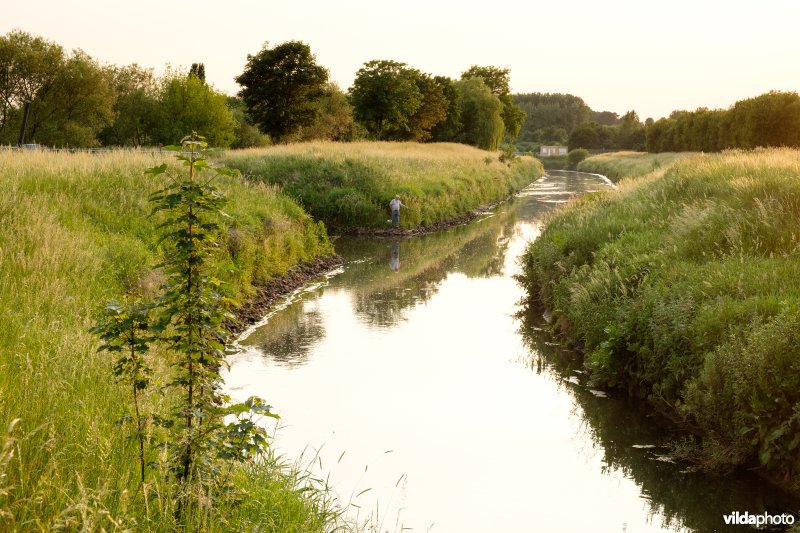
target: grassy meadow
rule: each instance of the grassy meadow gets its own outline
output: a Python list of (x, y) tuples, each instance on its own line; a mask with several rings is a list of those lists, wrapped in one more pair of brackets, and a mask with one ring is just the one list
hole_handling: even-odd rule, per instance
[(522, 188), (543, 174), (543, 168), (535, 158), (521, 157), (507, 163), (499, 161), (498, 154), (459, 144), (428, 144), (389, 142), (334, 143), (330, 142), (312, 142), (230, 152), (223, 157), (223, 164), (240, 170), (252, 179), (278, 185), (314, 216), (333, 228), (387, 228), (389, 216), (388, 203), (398, 193), (408, 209), (401, 209), (401, 227), (410, 228), (430, 225), (463, 216), (480, 206), (497, 202)]
[[(113, 354), (97, 353), (98, 339), (88, 332), (105, 301), (133, 288), (150, 295), (164, 278), (153, 266), (161, 260), (156, 228), (159, 219), (149, 217), (148, 193), (163, 186), (165, 177), (145, 177), (142, 171), (165, 160), (161, 156), (129, 152), (96, 155), (4, 152), (0, 154), (0, 315), (4, 324), (0, 332), (0, 530), (164, 530), (175, 526), (170, 498), (158, 496), (167, 490), (167, 476), (153, 471), (148, 482), (150, 498), (145, 502), (139, 482), (134, 442), (126, 438), (131, 430), (116, 424), (127, 412), (129, 390), (114, 382), (111, 370)], [(227, 227), (222, 243), (235, 268), (224, 270), (239, 302), (246, 298), (251, 284), (271, 279), (298, 262), (333, 252), (323, 227), (269, 184), (243, 182), (240, 178), (219, 178), (218, 185), (229, 196)], [(196, 519), (199, 529), (295, 531), (324, 530), (329, 516), (323, 496), (298, 492), (299, 478), (280, 472), (276, 460), (236, 472), (237, 485), (253, 492), (244, 504)], [(149, 400), (154, 411), (171, 401), (168, 397)]]
[(622, 181), (618, 191), (589, 194), (556, 211), (524, 257), (524, 282), (531, 300), (552, 310), (555, 328), (584, 349), (586, 366), (595, 381), (647, 399), (662, 410), (677, 415), (703, 435), (702, 443), (690, 453), (712, 468), (753, 467), (794, 491), (800, 491), (800, 283), (800, 150), (774, 149), (745, 152), (738, 151), (688, 158), (634, 180)]
[(678, 161), (699, 154), (695, 152), (670, 152), (654, 154), (643, 152), (622, 151), (600, 154), (591, 156), (579, 163), (577, 167), (578, 171), (601, 174), (607, 177), (615, 183), (624, 178), (644, 175), (661, 168), (666, 168)]

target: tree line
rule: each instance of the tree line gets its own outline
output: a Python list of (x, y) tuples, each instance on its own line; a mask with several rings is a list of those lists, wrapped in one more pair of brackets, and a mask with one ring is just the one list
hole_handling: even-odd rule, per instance
[(650, 152), (681, 151), (702, 151), (711, 152), (734, 148), (746, 149), (775, 146), (800, 147), (800, 96), (795, 92), (782, 92), (772, 91), (762, 95), (738, 101), (727, 110), (700, 108), (693, 112), (675, 111), (667, 118), (661, 119), (648, 126), (646, 133), (646, 149)]
[(171, 69), (162, 77), (155, 76), (152, 70), (133, 64), (125, 66), (103, 65), (81, 50), (66, 52), (60, 45), (21, 31), (13, 31), (0, 37), (0, 144), (17, 144), (25, 101), (31, 103), (25, 134), (25, 140), (50, 146), (87, 147), (102, 145), (129, 146), (172, 144), (182, 137), (185, 131), (199, 129), (207, 133), (210, 142), (222, 146), (260, 142), (258, 131), (248, 124), (236, 102), (206, 84), (204, 67), (197, 63), (188, 74)]
[(617, 113), (609, 111), (594, 111), (579, 96), (557, 93), (529, 93), (513, 95), (513, 101), (527, 114), (515, 144), (520, 151), (536, 151), (540, 145), (568, 145), (572, 149), (580, 148), (595, 149), (644, 149), (644, 128), (635, 112), (631, 111), (620, 117)]
[[(366, 62), (358, 72), (346, 95), (340, 92), (336, 97), (338, 105), (335, 121), (328, 106), (329, 99), (337, 90), (329, 81), (328, 70), (318, 65), (308, 45), (298, 41), (290, 41), (271, 48), (266, 44), (256, 55), (248, 55), (245, 71), (235, 79), (242, 87), (240, 94), (249, 116), (259, 128), (277, 142), (323, 138), (346, 140), (353, 137), (381, 140), (460, 142), (491, 150), (497, 149), (504, 140), (514, 140), (526, 115), (513, 101), (509, 88), (510, 70), (491, 66), (473, 66), (463, 72), (459, 80), (423, 72), (404, 63), (391, 60), (375, 60)], [(329, 132), (320, 132), (320, 121), (338, 125)]]
[(31, 102), (25, 134), (26, 141), (51, 146), (77, 147), (171, 145), (187, 131), (203, 131), (211, 145), (235, 148), (318, 139), (345, 141), (362, 139), (459, 142), (493, 150), (517, 137), (526, 115), (514, 102), (509, 89), (510, 70), (491, 66), (471, 66), (458, 80), (426, 73), (400, 62), (389, 60), (368, 61), (357, 73), (352, 87), (345, 92), (329, 79), (329, 70), (318, 64), (308, 45), (297, 40), (263, 48), (255, 55), (248, 55), (246, 67), (236, 80), (242, 88), (237, 96), (228, 96), (206, 83), (205, 65), (196, 62), (187, 72), (169, 68), (164, 76), (156, 76), (152, 69), (133, 64), (125, 66), (103, 65), (81, 50), (65, 51), (60, 45), (16, 29), (0, 37), (0, 144), (16, 145), (26, 102)]
[[(539, 119), (544, 128), (536, 131), (545, 139), (548, 132), (556, 131), (554, 140), (566, 141), (571, 151), (576, 148), (597, 149), (624, 149), (657, 153), (664, 152), (696, 151), (713, 152), (729, 149), (750, 149), (758, 147), (800, 147), (800, 95), (795, 92), (772, 91), (758, 96), (738, 101), (728, 109), (716, 109), (700, 108), (694, 111), (673, 111), (668, 117), (654, 121), (650, 118), (642, 122), (633, 110), (609, 123), (610, 113), (595, 114), (581, 105), (583, 101), (571, 95), (518, 95), (514, 98), (528, 114), (517, 144), (529, 138), (527, 121)], [(539, 105), (531, 108), (531, 100)], [(575, 125), (570, 131), (566, 128)]]

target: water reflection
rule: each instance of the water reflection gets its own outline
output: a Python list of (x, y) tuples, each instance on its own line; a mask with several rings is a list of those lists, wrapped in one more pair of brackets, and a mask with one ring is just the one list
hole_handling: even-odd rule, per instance
[[(560, 381), (576, 402), (576, 416), (580, 417), (597, 450), (602, 453), (602, 471), (607, 474), (620, 473), (638, 485), (653, 517), (658, 517), (665, 529), (685, 529), (699, 532), (723, 530), (722, 516), (737, 510), (742, 512), (780, 514), (790, 511), (800, 514), (800, 502), (771, 486), (756, 476), (742, 473), (723, 476), (712, 476), (697, 471), (692, 465), (676, 463), (670, 455), (671, 444), (681, 439), (681, 434), (671, 429), (670, 422), (649, 411), (643, 403), (597, 393), (584, 385), (581, 356), (554, 341), (545, 328), (539, 312), (527, 311), (521, 325), (520, 332), (531, 351), (530, 365), (539, 374), (547, 374)], [(763, 528), (759, 531), (784, 531), (780, 528)], [(756, 529), (739, 525), (741, 531)]]
[(391, 271), (398, 272), (400, 268), (400, 241), (392, 241), (390, 248), (390, 257), (389, 264)]
[(336, 250), (345, 260), (345, 271), (331, 282), (331, 288), (344, 287), (353, 295), (354, 311), (368, 325), (378, 327), (390, 327), (403, 320), (406, 311), (426, 302), (437, 292), (440, 282), (451, 273), (462, 273), (471, 278), (496, 276), (501, 273), (516, 220), (514, 205), (505, 205), (498, 212), (467, 226), (455, 227), (443, 232), (410, 239), (391, 240), (342, 237), (336, 241)]
[(293, 368), (307, 363), (309, 356), (313, 349), (324, 337), (326, 332), (322, 315), (316, 307), (316, 299), (309, 300), (302, 298), (268, 318), (269, 327), (262, 327), (255, 330), (248, 338), (248, 344), (256, 348), (276, 363), (289, 368)]
[(296, 458), (306, 447), (325, 447), (313, 475), (328, 477), (346, 502), (381, 531), (400, 531), (404, 527), (436, 531), (711, 531), (723, 529), (722, 515), (738, 510), (786, 512), (792, 506), (755, 478), (712, 478), (665, 461), (664, 434), (634, 405), (589, 391), (581, 385), (581, 367), (574, 356), (529, 324), (521, 328), (514, 316), (523, 293), (512, 277), (517, 271), (517, 257), (538, 233), (541, 217), (564, 199), (605, 187), (596, 177), (561, 172), (530, 187), (517, 200), (471, 224), (421, 238), (395, 240), (342, 238), (334, 244), (345, 260), (344, 270), (317, 288), (300, 295), (242, 343), (242, 352), (233, 357), (225, 385), (237, 400), (255, 394), (266, 398), (288, 425), (275, 440), (280, 452)]

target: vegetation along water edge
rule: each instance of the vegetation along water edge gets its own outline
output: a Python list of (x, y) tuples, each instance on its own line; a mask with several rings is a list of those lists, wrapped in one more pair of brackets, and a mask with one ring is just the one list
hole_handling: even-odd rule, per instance
[[(160, 217), (151, 215), (147, 196), (167, 184), (167, 176), (144, 176), (143, 169), (163, 163), (174, 164), (160, 155), (128, 152), (99, 154), (0, 153), (0, 306), (5, 322), (0, 342), (0, 529), (21, 530), (85, 529), (92, 530), (168, 528), (181, 518), (165, 497), (169, 476), (155, 468), (141, 487), (135, 440), (128, 440), (125, 420), (127, 389), (112, 380), (113, 356), (98, 350), (98, 338), (88, 332), (105, 302), (132, 290), (147, 296), (163, 283), (166, 274), (152, 266), (161, 262), (163, 251), (156, 228)], [(234, 176), (219, 176), (215, 185), (229, 198), (220, 241), (219, 276), (229, 283), (234, 303), (241, 304), (251, 299), (257, 286), (267, 286), (301, 263), (320, 264), (334, 252), (321, 223), (314, 222), (300, 207), (269, 184), (244, 181)], [(329, 493), (323, 490), (299, 490), (310, 482), (298, 471), (284, 466), (279, 459), (268, 455), (261, 463), (238, 466), (231, 472), (234, 494), (247, 493), (247, 499), (232, 499), (194, 524), (208, 530), (262, 528), (275, 531), (322, 530), (338, 515)], [(156, 382), (162, 369), (156, 364), (153, 375)], [(156, 350), (154, 362), (168, 358)], [(143, 405), (145, 409), (157, 411), (159, 405)], [(168, 391), (160, 402), (171, 402)]]
[(800, 151), (785, 148), (694, 156), (620, 184), (619, 191), (587, 194), (551, 215), (541, 235), (525, 252), (523, 281), (531, 303), (544, 306), (552, 312), (554, 328), (583, 350), (586, 368), (596, 382), (648, 400), (659, 409), (678, 417), (703, 437), (696, 442), (685, 441), (683, 449), (710, 469), (751, 468), (796, 493), (800, 490), (800, 289), (796, 281), (800, 273), (800, 203)]
[(594, 155), (587, 158), (577, 164), (577, 171), (601, 174), (607, 177), (612, 181), (616, 183), (625, 178), (644, 175), (656, 170), (668, 167), (677, 161), (696, 155), (696, 152), (661, 153), (656, 154), (644, 152), (621, 151)]
[(251, 180), (278, 185), (315, 217), (323, 221), (334, 232), (350, 232), (365, 228), (378, 233), (389, 229), (388, 203), (397, 193), (409, 208), (401, 209), (400, 234), (413, 230), (437, 228), (452, 222), (462, 222), (478, 209), (498, 202), (524, 187), (544, 173), (541, 163), (534, 158), (487, 151), (463, 145), (447, 143), (427, 144), (391, 142), (369, 143), (350, 143), (312, 142), (230, 152), (222, 157), (223, 164), (242, 171)]

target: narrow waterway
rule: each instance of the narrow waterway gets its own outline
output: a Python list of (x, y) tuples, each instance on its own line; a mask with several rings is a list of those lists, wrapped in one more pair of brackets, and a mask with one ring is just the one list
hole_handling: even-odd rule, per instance
[(608, 183), (596, 175), (552, 171), (507, 204), (468, 225), (424, 237), (399, 240), (342, 237), (334, 244), (345, 261), (343, 268), (301, 290), (243, 336), (225, 379), (228, 391), (237, 400), (256, 394), (266, 399), (282, 417), (273, 446), (287, 457), (295, 458), (319, 479), (328, 479), (351, 518), (379, 531), (503, 532), (530, 531), (576, 532), (725, 531), (723, 516), (735, 511), (755, 513), (797, 513), (798, 504), (753, 476), (710, 477), (673, 462), (663, 444), (677, 435), (664, 434), (661, 423), (634, 404), (585, 387), (575, 356), (549, 337), (537, 323), (518, 318), (523, 291), (513, 278), (526, 244), (537, 237), (543, 215), (571, 196), (608, 188)]

